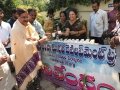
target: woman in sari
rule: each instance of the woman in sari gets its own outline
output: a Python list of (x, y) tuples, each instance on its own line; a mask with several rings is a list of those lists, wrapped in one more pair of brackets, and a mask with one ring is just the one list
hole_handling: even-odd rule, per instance
[(38, 51), (37, 50), (36, 45), (39, 43), (43, 43), (46, 39), (47, 38), (43, 38), (39, 40), (39, 36), (32, 25), (28, 22), (28, 15), (27, 11), (22, 9), (18, 9), (17, 12), (19, 17), (18, 18), (14, 24), (12, 29), (11, 36), (11, 42), (12, 54), (15, 54), (15, 59), (13, 63), (14, 63), (16, 72), (16, 79), (18, 86), (19, 89), (21, 90), (25, 90), (28, 83), (29, 82), (37, 75), (37, 71), (39, 70), (42, 65), (42, 61), (41, 63), (40, 58), (41, 58)]
[(67, 16), (65, 11), (61, 11), (60, 14), (60, 19), (57, 24), (56, 27), (56, 31), (55, 29), (56, 33), (56, 38), (57, 40), (57, 35), (60, 39), (64, 39), (68, 38), (70, 30), (69, 32), (68, 28), (67, 30), (66, 30), (65, 26), (66, 28)]
[(69, 12), (69, 19), (66, 23), (66, 30), (70, 31), (69, 35), (69, 39), (86, 39), (86, 33), (87, 31), (85, 26), (82, 21), (78, 18), (77, 17), (78, 13), (76, 9), (74, 8), (72, 8)]

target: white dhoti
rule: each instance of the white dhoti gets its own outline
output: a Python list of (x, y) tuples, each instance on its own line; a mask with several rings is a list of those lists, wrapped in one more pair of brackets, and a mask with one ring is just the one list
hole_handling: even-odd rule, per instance
[(16, 83), (15, 79), (12, 74), (11, 75), (10, 69), (7, 62), (3, 64), (0, 66), (0, 77), (4, 77), (3, 78), (0, 82), (0, 90), (12, 90), (12, 88), (15, 84)]

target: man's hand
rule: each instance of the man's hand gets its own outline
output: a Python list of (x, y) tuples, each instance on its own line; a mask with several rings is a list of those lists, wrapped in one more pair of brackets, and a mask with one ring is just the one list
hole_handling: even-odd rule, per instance
[(1, 57), (0, 58), (0, 65), (1, 65), (7, 61), (8, 57), (7, 56), (3, 56)]
[(120, 44), (119, 37), (120, 39), (120, 36), (115, 36), (114, 39), (115, 44), (118, 45)]
[(111, 38), (110, 43), (110, 47), (113, 49), (115, 49), (116, 46), (114, 42), (114, 38), (115, 37)]
[(113, 48), (113, 49), (118, 45), (119, 45), (120, 42), (119, 41), (120, 36), (113, 36), (115, 37), (111, 38), (110, 43), (111, 48)]
[(61, 31), (57, 31), (58, 36), (59, 35), (62, 35), (62, 32)]
[(10, 42), (10, 39), (9, 39), (4, 42), (2, 42), (5, 48)]
[(0, 77), (0, 82), (3, 78), (4, 77)]
[(48, 40), (47, 36), (45, 36), (39, 40), (37, 41), (41, 44), (47, 41)]
[(34, 41), (38, 40), (36, 38), (28, 37), (27, 36), (27, 40), (30, 41), (30, 40)]
[(7, 45), (9, 44), (6, 42), (2, 42), (5, 48)]

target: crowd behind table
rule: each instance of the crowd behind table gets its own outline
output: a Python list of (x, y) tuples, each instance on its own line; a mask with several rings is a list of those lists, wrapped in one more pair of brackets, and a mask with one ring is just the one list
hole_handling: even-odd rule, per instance
[[(110, 40), (109, 43), (111, 46), (111, 48), (116, 48), (117, 50), (117, 60), (120, 61), (119, 59), (120, 47), (119, 49), (120, 41), (120, 0), (113, 0), (113, 10), (109, 12), (103, 11), (105, 10), (100, 9), (100, 4), (97, 0), (92, 2), (92, 7), (93, 11), (90, 15), (90, 18), (89, 27), (87, 28), (85, 23), (77, 16), (79, 16), (76, 8), (71, 8), (67, 14), (66, 11), (61, 11), (59, 15), (60, 19), (55, 21), (54, 16), (54, 9), (49, 8), (51, 9), (48, 10), (46, 20), (45, 18), (44, 23), (43, 27), (37, 19), (36, 20), (37, 14), (37, 10), (32, 8), (27, 9), (29, 10), (20, 9), (22, 8), (17, 8), (12, 11), (12, 16), (7, 22), (3, 21), (4, 16), (5, 12), (0, 8), (0, 38), (1, 44), (3, 44), (8, 54), (14, 56), (11, 60), (7, 61), (8, 55), (7, 57), (3, 55), (0, 56), (0, 63), (1, 67), (7, 62), (8, 62), (11, 70), (11, 73), (13, 73), (17, 76), (15, 76), (17, 83), (17, 85), (20, 90), (24, 90), (29, 87), (30, 84), (39, 83), (39, 78), (40, 72), (38, 72), (43, 66), (41, 59), (41, 55), (37, 49), (37, 45), (40, 45), (50, 40), (55, 39), (77, 39), (78, 41), (82, 39), (83, 40), (87, 39), (88, 40), (90, 39), (94, 41), (95, 39), (95, 43), (101, 44), (104, 45), (104, 39), (102, 35), (104, 31), (113, 32), (117, 33), (118, 34), (112, 37), (113, 38), (106, 37), (107, 40)], [(0, 88), (2, 85), (2, 83), (4, 79), (0, 76)], [(31, 90), (37, 90), (39, 89), (39, 85), (37, 85)], [(87, 32), (89, 32), (89, 36), (87, 36)], [(5, 82), (11, 82), (11, 80), (9, 80)], [(118, 69), (120, 66), (118, 62)], [(10, 90), (8, 89), (2, 89), (5, 90)], [(0, 72), (0, 74), (2, 73), (4, 72)], [(86, 38), (88, 37), (89, 39)], [(5, 78), (7, 77), (2, 77)], [(8, 83), (11, 84), (13, 83)]]

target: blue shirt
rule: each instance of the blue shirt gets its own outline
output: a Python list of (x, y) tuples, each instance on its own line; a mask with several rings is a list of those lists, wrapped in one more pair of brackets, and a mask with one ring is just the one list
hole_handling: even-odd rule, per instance
[(36, 20), (34, 20), (34, 22), (32, 24), (37, 32), (40, 36), (41, 37), (45, 36), (45, 31), (43, 29), (41, 24)]

